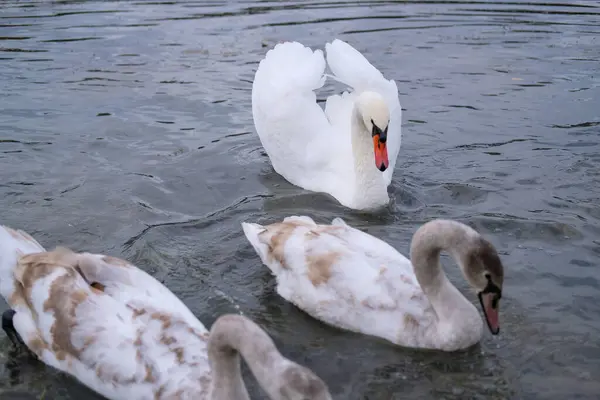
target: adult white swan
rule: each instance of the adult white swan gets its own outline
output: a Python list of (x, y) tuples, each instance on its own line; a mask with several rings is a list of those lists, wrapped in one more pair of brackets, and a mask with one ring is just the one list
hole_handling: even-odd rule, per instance
[(328, 97), (324, 112), (317, 103), (314, 91), (324, 85), (326, 64), (322, 50), (313, 51), (297, 42), (277, 44), (260, 63), (255, 75), (252, 92), (252, 106), (255, 128), (276, 172), (293, 184), (312, 191), (329, 193), (346, 207), (364, 210), (386, 205), (389, 201), (387, 187), (390, 183), (401, 143), (401, 110), (396, 83), (385, 78), (361, 53), (343, 41), (337, 39), (326, 45), (327, 64), (334, 75), (327, 75), (349, 86), (352, 91)]
[(331, 225), (317, 225), (310, 217), (286, 217), (282, 222), (265, 226), (242, 222), (244, 233), (264, 263), (277, 278), (277, 292), (284, 298), (314, 317), (333, 326), (383, 338), (402, 346), (452, 351), (466, 348), (481, 340), (483, 324), (476, 308), (450, 282), (440, 266), (439, 257), (441, 251), (446, 250), (453, 256), (470, 285), (477, 291), (490, 330), (494, 335), (499, 333), (499, 305), (503, 283), (503, 266), (494, 247), (470, 227), (452, 220), (434, 220), (421, 226), (413, 236), (409, 260), (388, 244), (368, 234), (349, 226), (339, 218), (334, 219)]
[(16, 346), (24, 344), (39, 359), (45, 363), (75, 377), (87, 386), (109, 399), (130, 400), (166, 399), (231, 400), (250, 400), (240, 373), (239, 354), (243, 357), (271, 400), (308, 399), (331, 400), (326, 384), (309, 370), (283, 357), (267, 334), (249, 319), (236, 315), (221, 316), (214, 324), (209, 334), (205, 327), (177, 297), (152, 277), (124, 260), (98, 254), (77, 253), (61, 248), (48, 252), (27, 233), (0, 226), (0, 292), (11, 308), (3, 313), (2, 326)]

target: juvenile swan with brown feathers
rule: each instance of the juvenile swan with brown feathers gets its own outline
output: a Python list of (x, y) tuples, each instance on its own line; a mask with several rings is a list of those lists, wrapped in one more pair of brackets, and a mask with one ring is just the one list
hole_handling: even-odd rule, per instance
[(466, 348), (481, 340), (483, 328), (482, 320), (474, 305), (465, 298), (449, 280), (441, 268), (439, 258), (441, 250), (448, 251), (457, 262), (469, 284), (476, 290), (491, 334), (499, 334), (499, 302), (502, 295), (504, 271), (497, 252), (491, 244), (470, 227), (452, 220), (435, 220), (422, 225), (413, 236), (409, 260), (388, 244), (368, 234), (349, 226), (340, 218), (334, 219), (331, 225), (319, 225), (307, 216), (286, 217), (282, 222), (264, 226), (251, 223), (242, 223), (245, 234), (264, 264), (268, 266), (277, 279), (277, 291), (284, 298), (314, 317), (333, 326), (383, 338), (402, 346), (452, 351)]
[(215, 400), (250, 400), (240, 373), (240, 355), (245, 359), (254, 375), (271, 400), (332, 400), (326, 384), (308, 369), (289, 360), (281, 355), (268, 335), (255, 323), (240, 315), (225, 315), (216, 320), (210, 332), (175, 295), (151, 276), (124, 260), (99, 254), (77, 253), (61, 248), (48, 252), (27, 233), (0, 225), (0, 292), (11, 308), (3, 314), (2, 327), (16, 346), (24, 345), (41, 361), (76, 378), (84, 384), (109, 399), (118, 400), (176, 399)]

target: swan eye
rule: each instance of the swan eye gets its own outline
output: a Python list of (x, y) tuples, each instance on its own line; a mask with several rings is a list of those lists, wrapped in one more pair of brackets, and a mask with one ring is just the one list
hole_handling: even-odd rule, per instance
[(492, 300), (492, 304), (491, 304), (493, 309), (496, 309), (498, 306), (498, 302), (500, 298), (500, 295), (495, 295)]
[(387, 134), (388, 130), (387, 127), (382, 131), (374, 122), (371, 118), (372, 126), (373, 126), (372, 131), (372, 137), (379, 136), (379, 141), (382, 143), (386, 143), (387, 139)]
[(485, 276), (488, 282), (482, 293), (495, 293), (494, 300), (497, 304), (497, 302), (501, 297), (501, 289), (492, 281), (490, 273), (485, 273), (484, 277)]
[(372, 136), (380, 135), (381, 133), (381, 129), (374, 123), (373, 119), (371, 119), (372, 127)]

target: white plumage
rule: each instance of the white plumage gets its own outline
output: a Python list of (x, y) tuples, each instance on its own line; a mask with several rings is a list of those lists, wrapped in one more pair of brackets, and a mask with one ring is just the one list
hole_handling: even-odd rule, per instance
[[(503, 270), (494, 248), (470, 227), (454, 221), (436, 220), (422, 226), (414, 235), (411, 254), (421, 261), (414, 269), (411, 261), (385, 242), (348, 225), (340, 218), (334, 219), (331, 225), (316, 224), (310, 217), (294, 216), (277, 223), (264, 226), (252, 223), (242, 223), (244, 233), (263, 262), (276, 277), (278, 294), (312, 316), (333, 326), (383, 338), (395, 344), (410, 347), (436, 349), (450, 351), (465, 348), (480, 340), (483, 326), (481, 318), (475, 307), (451, 284), (439, 266), (439, 251), (444, 248), (454, 255), (470, 284), (487, 296), (485, 274), (502, 290)], [(487, 309), (489, 315), (498, 310)]]
[[(175, 398), (177, 393), (183, 398), (206, 398), (210, 383), (210, 372), (207, 353), (208, 331), (179, 299), (151, 276), (121, 259), (89, 253), (77, 253), (61, 248), (49, 253), (27, 233), (0, 226), (0, 293), (15, 312), (13, 321), (15, 328), (28, 348), (43, 362), (75, 377), (87, 386), (110, 399), (126, 399)], [(104, 287), (100, 290), (91, 286), (89, 282), (101, 282)]]
[(14, 312), (12, 324), (20, 339), (41, 361), (74, 377), (90, 388), (112, 400), (184, 399), (209, 400), (221, 399), (248, 400), (248, 395), (240, 375), (238, 352), (244, 357), (261, 385), (273, 400), (298, 398), (331, 399), (326, 385), (309, 370), (281, 356), (272, 341), (262, 329), (245, 317), (233, 315), (221, 316), (214, 324), (210, 334), (204, 326), (176, 296), (151, 276), (124, 260), (99, 254), (76, 253), (62, 247), (49, 252), (25, 232), (0, 225), (0, 292)]
[[(296, 42), (288, 42), (276, 45), (260, 63), (254, 78), (252, 94), (252, 106), (255, 128), (275, 170), (293, 184), (312, 191), (329, 193), (345, 206), (358, 209), (368, 209), (384, 205), (388, 203), (387, 187), (390, 183), (401, 144), (401, 110), (396, 83), (392, 80), (388, 80), (359, 52), (347, 43), (337, 39), (326, 45), (327, 63), (333, 74), (328, 76), (349, 86), (350, 90), (339, 95), (332, 95), (327, 100), (324, 112), (317, 103), (315, 90), (322, 87), (326, 78), (325, 72), (326, 62), (321, 50), (314, 51)], [(389, 166), (382, 174), (375, 163), (371, 130), (373, 119), (382, 130), (387, 127), (387, 151), (389, 155)], [(364, 107), (358, 107), (361, 94), (375, 94), (382, 99), (382, 105), (370, 100), (364, 102)], [(355, 103), (357, 107), (358, 118), (354, 118)]]

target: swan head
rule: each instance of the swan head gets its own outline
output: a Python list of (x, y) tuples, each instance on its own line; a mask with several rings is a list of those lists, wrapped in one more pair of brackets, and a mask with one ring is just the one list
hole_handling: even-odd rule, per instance
[(470, 284), (476, 291), (490, 332), (495, 335), (499, 333), (499, 305), (502, 294), (504, 271), (502, 263), (494, 246), (488, 240), (478, 236), (475, 247), (468, 254), (464, 263), (464, 268), (466, 277)]
[(371, 91), (366, 91), (361, 93), (358, 97), (356, 104), (363, 122), (366, 129), (371, 135), (373, 139), (374, 151), (376, 167), (383, 172), (388, 168), (389, 164), (387, 149), (386, 145), (387, 139), (388, 127), (390, 120), (390, 111), (383, 97), (378, 93)]
[(290, 400), (333, 400), (326, 384), (309, 369), (292, 362), (282, 373), (281, 378), (281, 385), (279, 391), (279, 396), (274, 396), (273, 399)]

